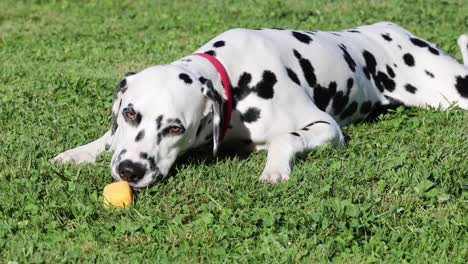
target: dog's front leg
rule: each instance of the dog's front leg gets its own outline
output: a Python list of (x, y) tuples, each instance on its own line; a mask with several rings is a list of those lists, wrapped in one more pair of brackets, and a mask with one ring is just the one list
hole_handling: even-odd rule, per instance
[(103, 136), (96, 140), (87, 144), (71, 149), (61, 153), (52, 159), (51, 158), (51, 162), (67, 163), (67, 162), (79, 164), (77, 163), (93, 163), (96, 161), (96, 157), (105, 150), (106, 141), (110, 135), (111, 131), (109, 129)]
[(320, 145), (329, 144), (344, 144), (344, 139), (339, 127), (334, 121), (330, 120), (330, 122), (326, 121), (313, 121), (299, 130), (278, 136), (271, 141), (268, 148), (268, 153), (266, 165), (260, 178), (260, 180), (272, 183), (280, 181), (288, 181), (291, 168), (291, 162), (295, 154), (312, 149)]

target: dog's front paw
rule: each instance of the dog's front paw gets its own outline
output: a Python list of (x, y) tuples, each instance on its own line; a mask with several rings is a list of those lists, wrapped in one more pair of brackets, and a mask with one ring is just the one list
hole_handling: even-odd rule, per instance
[(61, 153), (52, 159), (51, 158), (50, 162), (55, 163), (72, 163), (76, 164), (85, 163), (93, 163), (96, 161), (96, 157), (88, 152), (76, 150), (77, 149), (72, 149)]
[(271, 168), (266, 167), (262, 173), (261, 177), (260, 175), (260, 180), (274, 184), (280, 181), (288, 181), (289, 179), (289, 173), (290, 175), (289, 169), (285, 169)]

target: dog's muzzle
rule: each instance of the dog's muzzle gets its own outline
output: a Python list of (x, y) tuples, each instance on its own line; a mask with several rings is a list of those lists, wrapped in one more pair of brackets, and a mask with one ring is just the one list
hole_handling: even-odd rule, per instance
[(124, 160), (118, 165), (117, 170), (118, 173), (121, 179), (130, 182), (136, 182), (140, 180), (145, 176), (146, 172), (146, 166), (141, 163), (137, 162), (133, 162), (130, 160)]

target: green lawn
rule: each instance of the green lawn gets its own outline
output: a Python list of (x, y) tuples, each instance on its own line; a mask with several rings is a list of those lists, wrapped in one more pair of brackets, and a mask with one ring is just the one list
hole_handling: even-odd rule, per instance
[(191, 1), (36, 1), (1, 0), (0, 8), (0, 263), (63, 262), (210, 262), (417, 262), (466, 263), (468, 257), (467, 214), (468, 182), (468, 111), (399, 110), (381, 116), (378, 122), (348, 126), (343, 130), (350, 138), (348, 148), (321, 148), (296, 160), (290, 182), (271, 185), (257, 181), (266, 159), (264, 152), (243, 156), (225, 154), (216, 160), (203, 153), (193, 153), (175, 166), (172, 177), (165, 182), (138, 193), (135, 207), (127, 210), (103, 210), (101, 194), (103, 187), (111, 181), (109, 169), (110, 153), (100, 156), (96, 165), (53, 165), (47, 161), (59, 152), (95, 139), (109, 128), (111, 103), (114, 87), (125, 72), (140, 70), (151, 65), (170, 62), (192, 51), (222, 31), (235, 27), (281, 27), (285, 28), (335, 30), (380, 21), (392, 21), (433, 42), (460, 60), (456, 39), (462, 33), (468, 33), (468, 5), (465, 0), (371, 1), (364, 0), (346, 1), (224, 1), (208, 0), (197, 4)]

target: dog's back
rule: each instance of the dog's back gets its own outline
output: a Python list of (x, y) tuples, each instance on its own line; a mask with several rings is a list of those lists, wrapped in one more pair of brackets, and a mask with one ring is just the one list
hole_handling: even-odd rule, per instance
[[(270, 29), (249, 30), (245, 29), (236, 29), (225, 32), (201, 47), (198, 51), (210, 53), (215, 56), (226, 66), (234, 85), (234, 94), (249, 94), (250, 91), (238, 91), (251, 89), (253, 84), (261, 82), (266, 70), (277, 76), (288, 76), (283, 79), (277, 77), (271, 100), (263, 106), (290, 104), (290, 93), (295, 95), (293, 100), (297, 101), (297, 93), (312, 99), (316, 107), (330, 114), (342, 125), (365, 118), (375, 107), (396, 103), (408, 106), (429, 106), (446, 108), (456, 101), (461, 108), (468, 108), (468, 69), (434, 45), (415, 36), (401, 27), (392, 23), (383, 22), (375, 24), (337, 32)], [(243, 100), (246, 109), (251, 106), (247, 96), (238, 99), (238, 103)], [(243, 85), (248, 78), (252, 85)], [(294, 113), (294, 109), (288, 109), (290, 115)]]

